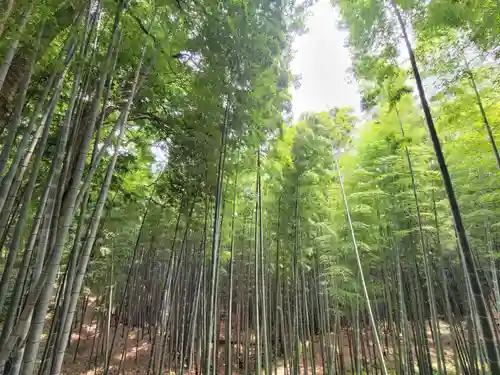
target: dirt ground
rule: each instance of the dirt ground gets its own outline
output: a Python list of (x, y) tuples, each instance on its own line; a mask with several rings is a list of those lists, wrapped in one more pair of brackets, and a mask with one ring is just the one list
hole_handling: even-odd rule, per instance
[[(98, 355), (96, 360), (96, 351), (103, 349), (104, 354), (106, 350), (105, 340), (101, 333), (97, 331), (96, 321), (93, 317), (92, 308), (89, 307), (85, 315), (80, 336), (78, 331), (73, 333), (64, 361), (62, 373), (66, 375), (98, 375), (104, 373), (105, 354)], [(130, 331), (126, 339), (121, 333), (128, 331), (126, 327), (119, 325), (111, 357), (111, 365), (108, 374), (137, 375), (147, 374), (151, 348), (147, 330), (143, 338), (140, 331), (136, 330)], [(449, 326), (442, 321), (440, 325), (441, 337), (441, 343), (445, 351), (447, 368), (453, 369), (451, 341)], [(350, 351), (346, 332), (342, 331), (340, 339), (346, 372), (350, 372), (351, 367), (350, 360)], [(319, 338), (315, 339), (316, 375), (322, 375), (323, 371)], [(219, 349), (219, 375), (225, 374), (224, 355), (224, 349), (221, 345)], [(285, 368), (282, 359), (277, 364), (277, 375), (285, 375), (290, 373), (289, 369)], [(393, 368), (392, 359), (392, 348), (384, 349), (388, 367)], [(431, 355), (433, 362), (437, 361), (430, 329), (427, 333), (431, 347)], [(306, 348), (310, 351), (314, 343), (306, 343), (302, 349), (303, 353)], [(308, 372), (312, 375), (311, 359), (308, 355)], [(379, 338), (383, 345), (386, 341), (391, 342), (390, 338), (386, 339), (383, 335)], [(331, 343), (338, 340), (335, 334), (331, 333)], [(196, 375), (195, 370), (183, 372), (187, 375)], [(220, 337), (224, 338), (224, 328), (221, 324)], [(111, 338), (116, 328), (112, 327)], [(174, 373), (166, 370), (163, 374)], [(276, 365), (272, 365), (274, 373)], [(233, 352), (238, 349), (235, 345)]]
[[(127, 339), (121, 336), (121, 331), (124, 327), (119, 326), (111, 358), (111, 370), (107, 374), (141, 375), (147, 373), (151, 347), (147, 337), (137, 340), (138, 331), (130, 332)], [(99, 355), (95, 362), (95, 354), (96, 348), (92, 349), (94, 340), (99, 339), (99, 333), (95, 333), (95, 325), (84, 326), (78, 346), (78, 351), (75, 355), (78, 338), (78, 333), (74, 333), (71, 340), (72, 342), (67, 352), (63, 366), (63, 374), (70, 375), (91, 375), (104, 373), (103, 367), (105, 359), (103, 355)], [(446, 355), (448, 368), (453, 368), (451, 344), (447, 327), (441, 327), (442, 333), (442, 342)], [(346, 367), (346, 371), (350, 371), (350, 354), (347, 336), (344, 332), (342, 337), (344, 361)], [(316, 349), (316, 374), (321, 375), (323, 370), (319, 340), (317, 340)], [(283, 366), (283, 361), (278, 361), (277, 375), (285, 375), (290, 372)], [(219, 351), (221, 359), (219, 369), (219, 374), (225, 374), (225, 367), (223, 361), (223, 347)], [(390, 348), (387, 357), (388, 366), (391, 367), (392, 354)], [(435, 348), (431, 347), (431, 355), (435, 363)], [(308, 359), (308, 372), (312, 374), (310, 357)], [(194, 375), (195, 371), (186, 371), (186, 375)], [(90, 355), (93, 351), (92, 361), (89, 361)], [(310, 351), (313, 345), (307, 343)], [(432, 338), (429, 331), (429, 339), (432, 343)], [(335, 337), (332, 333), (332, 342)]]

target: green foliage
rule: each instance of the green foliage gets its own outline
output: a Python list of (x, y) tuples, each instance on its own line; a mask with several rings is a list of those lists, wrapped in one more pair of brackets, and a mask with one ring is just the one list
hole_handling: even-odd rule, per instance
[[(111, 284), (116, 285), (115, 297), (125, 295), (131, 273), (138, 280), (137, 296), (144, 290), (165, 298), (178, 299), (203, 270), (203, 295), (213, 280), (220, 280), (218, 296), (226, 298), (232, 258), (239, 299), (251, 306), (255, 294), (267, 292), (267, 288), (255, 289), (255, 280), (261, 275), (264, 283), (276, 279), (276, 289), (266, 302), (277, 302), (281, 291), (306, 298), (301, 287), (325, 297), (327, 309), (334, 307), (335, 318), (351, 314), (354, 306), (361, 306), (360, 270), (366, 277), (370, 299), (382, 305), (395, 296), (399, 271), (404, 279), (428, 277), (423, 265), (428, 256), (433, 267), (458, 267), (455, 232), (434, 156), (404, 60), (400, 55), (400, 31), (393, 11), (397, 5), (417, 45), (417, 57), (432, 90), (432, 110), (469, 236), (480, 267), (498, 258), (496, 247), (500, 240), (499, 171), (484, 124), (489, 123), (494, 140), (500, 135), (499, 69), (494, 54), (486, 55), (499, 44), (500, 11), (496, 2), (427, 1), (335, 0), (348, 31), (354, 71), (362, 92), (363, 118), (357, 119), (350, 108), (336, 108), (320, 113), (303, 113), (295, 124), (282, 123), (291, 113), (289, 88), (294, 79), (289, 69), (293, 36), (303, 32), (303, 16), (308, 4), (273, 1), (121, 1), (105, 0), (94, 4), (80, 25), (76, 23), (85, 1), (37, 1), (0, 96), (1, 131), (7, 130), (16, 92), (32, 52), (33, 37), (44, 25), (39, 54), (22, 116), (27, 124), (52, 72), (64, 72), (58, 56), (72, 38), (91, 34), (71, 51), (75, 57), (66, 68), (42, 160), (30, 207), (29, 227), (34, 225), (54, 159), (63, 158), (65, 175), (57, 179), (52, 204), (58, 207), (66, 196), (76, 165), (74, 150), (79, 150), (102, 69), (110, 69), (105, 96), (98, 104), (99, 122), (90, 142), (97, 148), (84, 153), (84, 176), (91, 176), (88, 201), (76, 208), (58, 271), (69, 271), (73, 254), (87, 240), (93, 242), (83, 290), (89, 295), (108, 295)], [(134, 85), (135, 70), (141, 60), (144, 50), (144, 66), (118, 154), (96, 239), (90, 237), (91, 215), (96, 209), (114, 149), (104, 139), (116, 140), (116, 123)], [(82, 72), (79, 99), (71, 120), (70, 144), (60, 156), (56, 152), (75, 77)], [(7, 37), (0, 44), (3, 55), (15, 36), (25, 2), (21, 2), (7, 23)], [(345, 188), (362, 265), (359, 270), (341, 192), (337, 163)], [(115, 16), (120, 33), (112, 48), (113, 68), (102, 64), (113, 36)], [(255, 249), (263, 249), (262, 264), (255, 264)], [(53, 87), (41, 101), (44, 111), (54, 91)], [(104, 151), (101, 162), (93, 170), (97, 149)], [(21, 243), (29, 243), (30, 230), (24, 229)], [(25, 130), (22, 126), (14, 141), (17, 147)], [(19, 207), (3, 215), (17, 219)], [(51, 255), (32, 261), (43, 265)], [(288, 312), (298, 308), (286, 301)], [(78, 221), (84, 225), (77, 239)], [(167, 295), (170, 281), (176, 289)], [(13, 286), (7, 286), (9, 304)], [(214, 219), (220, 208), (221, 223)], [(5, 239), (13, 235), (7, 227)], [(2, 259), (8, 255), (2, 246)]]

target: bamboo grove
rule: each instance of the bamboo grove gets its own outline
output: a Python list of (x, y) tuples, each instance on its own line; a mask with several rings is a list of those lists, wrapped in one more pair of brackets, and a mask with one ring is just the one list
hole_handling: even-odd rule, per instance
[(500, 375), (499, 285), (500, 217), (498, 130), (500, 125), (499, 66), (500, 5), (493, 1), (334, 0), (348, 34), (353, 66), (351, 74), (360, 86), (362, 114), (343, 106), (319, 113), (305, 113), (292, 120), (290, 87), (298, 81), (290, 72), (293, 38), (302, 33), (310, 3), (279, 0), (142, 0), (1, 0), (0, 5), (0, 244), (0, 374), (250, 374), (487, 374)]

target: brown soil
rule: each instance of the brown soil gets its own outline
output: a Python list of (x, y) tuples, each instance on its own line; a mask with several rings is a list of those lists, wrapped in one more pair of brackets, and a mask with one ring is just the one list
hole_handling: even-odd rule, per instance
[[(62, 373), (66, 375), (96, 375), (104, 373), (105, 354), (100, 354), (100, 348), (104, 347), (101, 333), (97, 332), (95, 319), (91, 324), (92, 315), (90, 312), (85, 315), (81, 338), (77, 332), (73, 333), (64, 361)], [(128, 338), (122, 337), (123, 328), (127, 332), (127, 328), (120, 325), (116, 334), (116, 339), (111, 358), (111, 364), (109, 374), (138, 375), (146, 375), (149, 362), (151, 346), (147, 330), (142, 338), (139, 330), (129, 331)], [(442, 321), (440, 325), (441, 335), (441, 342), (446, 353), (447, 368), (453, 369), (450, 332), (447, 324)], [(350, 354), (347, 333), (343, 331), (340, 339), (346, 373), (351, 371)], [(315, 349), (316, 375), (323, 375), (323, 365), (318, 337), (314, 344)], [(224, 348), (222, 344), (219, 348), (219, 375), (225, 374), (224, 355)], [(388, 347), (384, 349), (388, 367), (394, 369), (392, 348)], [(284, 375), (290, 374), (290, 369), (285, 367), (282, 361), (278, 361), (277, 375)], [(431, 354), (433, 362), (437, 361), (431, 333), (429, 330), (428, 335), (431, 346)], [(339, 354), (338, 342), (340, 338), (331, 332), (331, 342), (337, 341), (335, 349)], [(302, 346), (302, 353), (306, 350), (311, 353), (313, 345), (309, 342)], [(307, 360), (308, 373), (312, 374), (310, 353)], [(187, 375), (196, 375), (195, 370), (183, 372)], [(380, 338), (383, 346), (386, 339), (382, 334)], [(97, 342), (99, 345), (99, 354), (96, 361)], [(224, 329), (221, 325), (220, 337), (223, 337)], [(164, 374), (173, 374), (173, 371), (165, 371)], [(239, 349), (233, 346), (233, 353)], [(365, 340), (370, 339), (365, 332)], [(110, 335), (114, 335), (114, 326)], [(256, 357), (252, 352), (249, 357)], [(391, 340), (388, 336), (387, 340), (390, 344)], [(305, 373), (302, 366), (301, 373)], [(92, 352), (92, 360), (89, 359)], [(88, 311), (92, 310), (89, 305)], [(241, 347), (240, 352), (245, 348)]]

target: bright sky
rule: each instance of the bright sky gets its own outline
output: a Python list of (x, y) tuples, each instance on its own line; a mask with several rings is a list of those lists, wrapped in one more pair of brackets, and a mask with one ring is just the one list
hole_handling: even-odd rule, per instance
[(329, 0), (320, 0), (311, 7), (306, 25), (309, 33), (297, 38), (294, 42), (293, 48), (296, 52), (291, 67), (293, 73), (302, 75), (301, 86), (297, 91), (292, 89), (294, 118), (297, 119), (302, 112), (309, 111), (324, 111), (336, 106), (349, 106), (359, 113), (359, 94), (355, 82), (349, 82), (347, 71), (351, 64), (348, 50), (344, 45), (347, 36), (346, 32), (338, 30), (338, 24), (339, 16), (337, 11), (332, 7)]

